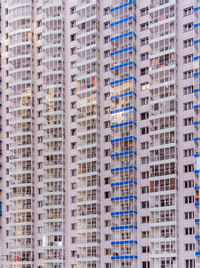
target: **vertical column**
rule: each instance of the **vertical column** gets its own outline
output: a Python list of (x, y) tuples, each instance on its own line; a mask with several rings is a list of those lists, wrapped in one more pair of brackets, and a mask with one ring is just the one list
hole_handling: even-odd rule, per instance
[(199, 65), (200, 61), (200, 29), (199, 25), (200, 19), (200, 2), (199, 0), (195, 0), (194, 3), (194, 96), (193, 100), (194, 104), (194, 158), (195, 164), (194, 168), (195, 180), (195, 199), (194, 197), (195, 205), (195, 231), (196, 247), (195, 254), (196, 258), (195, 263), (196, 261), (196, 265), (195, 267), (199, 268), (200, 266), (200, 203), (199, 199), (200, 183), (200, 176), (199, 178), (200, 172), (200, 114), (199, 116), (200, 108), (200, 69)]
[(100, 36), (99, 7), (99, 1), (95, 0), (77, 0), (77, 40), (78, 44), (77, 51), (77, 81), (78, 85), (77, 100), (77, 165), (78, 169), (77, 180), (77, 267), (82, 268), (91, 267), (100, 268), (100, 208), (100, 85), (99, 81), (100, 71), (100, 55), (99, 50)]
[(43, 166), (43, 186), (44, 184), (43, 193), (44, 200), (43, 209), (43, 267), (50, 268), (65, 268), (65, 245), (64, 247), (65, 235), (64, 225), (65, 219), (65, 155), (64, 151), (65, 141), (65, 113), (64, 109), (65, 105), (65, 84), (64, 61), (64, 3), (62, 0), (52, 1), (45, 1), (43, 3), (43, 37), (42, 42), (43, 64), (43, 115), (44, 119), (43, 128), (44, 159)]
[(10, 196), (11, 205), (9, 210), (10, 218), (10, 226), (9, 261), (9, 267), (18, 267), (29, 268), (33, 267), (34, 258), (33, 249), (34, 242), (33, 233), (34, 216), (33, 205), (34, 200), (33, 161), (33, 127), (34, 121), (33, 114), (32, 61), (33, 41), (32, 1), (28, 0), (21, 2), (14, 0), (9, 0), (8, 10), (9, 18), (8, 24), (9, 28), (9, 46), (8, 50), (9, 60), (9, 109), (10, 117), (9, 124), (11, 129), (9, 138), (13, 141), (10, 145), (10, 150), (12, 154), (10, 157), (10, 163), (12, 167), (9, 171), (10, 184), (9, 185), (11, 191)]
[(111, 186), (112, 190), (111, 199), (111, 222), (112, 226), (111, 229), (112, 267), (118, 268), (123, 267), (137, 267), (137, 203), (136, 152), (136, 79), (136, 33), (136, 6), (135, 1), (123, 1), (119, 0), (113, 2), (111, 9), (112, 19), (111, 23), (112, 35), (110, 40), (112, 45), (111, 58)]
[(150, 122), (150, 191), (150, 258), (152, 267), (178, 267), (178, 245), (177, 241), (178, 237), (177, 228), (178, 224), (177, 219), (177, 182), (178, 176), (177, 172), (178, 168), (177, 162), (178, 158), (177, 153), (177, 77), (176, 70), (177, 66), (176, 45), (176, 31), (177, 5), (176, 0), (164, 1), (152, 0), (150, 7), (150, 24), (149, 28), (150, 34), (150, 68), (149, 72), (150, 80), (150, 99), (149, 106), (150, 114), (149, 118)]

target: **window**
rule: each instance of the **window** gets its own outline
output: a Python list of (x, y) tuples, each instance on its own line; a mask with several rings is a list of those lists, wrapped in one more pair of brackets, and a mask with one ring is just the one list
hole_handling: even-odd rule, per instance
[(70, 14), (71, 12), (71, 15), (76, 13), (76, 7), (75, 6), (71, 8), (70, 12), (71, 10)]
[(194, 233), (194, 227), (187, 227), (189, 228), (185, 228), (185, 235), (193, 235)]
[(140, 30), (143, 31), (148, 30), (148, 24), (149, 26), (148, 22), (144, 23), (140, 25)]
[(192, 46), (193, 46), (193, 39), (187, 39), (189, 40), (184, 40), (184, 44), (183, 42), (184, 46), (183, 44), (184, 48), (186, 48)]
[(183, 88), (184, 94), (185, 95), (192, 94), (193, 92), (193, 86), (188, 86)]
[(71, 172), (71, 176), (76, 176), (77, 172), (76, 169), (72, 169)]
[(186, 16), (194, 14), (193, 13), (193, 7), (187, 7), (189, 8), (185, 8), (183, 12), (183, 15)]
[(183, 26), (183, 31), (186, 32), (193, 30), (193, 23), (188, 23), (184, 25)]
[(149, 177), (149, 171), (146, 171), (141, 173), (141, 178), (144, 179), (148, 179)]
[(142, 39), (141, 40), (141, 46), (143, 46), (148, 45), (149, 41), (149, 38), (147, 37)]
[(188, 134), (184, 134), (184, 140), (185, 142), (189, 141), (193, 141), (193, 133), (186, 133)]
[(145, 201), (141, 202), (141, 208), (144, 209), (149, 208), (149, 201)]
[(105, 44), (109, 43), (110, 39), (110, 36), (105, 36), (104, 38), (104, 42)]
[(71, 161), (72, 163), (76, 163), (76, 156), (71, 156)]
[(107, 170), (105, 171), (110, 170), (110, 163), (106, 163), (105, 165), (104, 163), (104, 170)]
[(149, 246), (143, 246), (142, 249), (142, 253), (149, 253)]
[(71, 243), (74, 244), (75, 244), (77, 240), (76, 237), (71, 237)]
[(110, 191), (106, 191), (108, 192), (104, 192), (104, 198), (106, 199), (110, 198), (111, 194)]
[(110, 70), (110, 65), (108, 64), (106, 65), (104, 65), (104, 71), (107, 72)]
[(110, 9), (111, 8), (107, 7), (105, 8), (104, 9), (104, 15), (108, 15), (110, 13)]
[(149, 148), (149, 142), (145, 142), (141, 143), (141, 150), (144, 150)]
[(186, 264), (185, 268), (195, 268), (195, 260), (193, 259), (189, 259), (185, 260), (185, 266)]
[(74, 28), (76, 25), (76, 21), (74, 20), (75, 21), (71, 21), (71, 28)]
[(149, 53), (147, 52), (143, 53), (139, 56), (141, 57), (141, 61), (148, 60), (149, 56)]
[(183, 73), (183, 77), (184, 79), (188, 79), (193, 77), (193, 72), (191, 69), (190, 71), (186, 71)]
[(108, 177), (106, 178), (104, 178), (104, 184), (106, 185), (110, 184), (110, 178)]
[(185, 204), (189, 204), (194, 203), (194, 196), (185, 196), (184, 198), (184, 202)]
[(194, 170), (194, 165), (192, 164), (188, 164), (190, 165), (185, 165), (184, 168), (184, 173), (187, 173), (195, 171)]
[(187, 102), (183, 104), (184, 108), (184, 112), (185, 111), (193, 109), (193, 102), (191, 101), (189, 102)]
[(108, 100), (110, 97), (110, 92), (106, 93), (104, 95), (104, 100)]
[(76, 230), (76, 223), (72, 223), (71, 226), (71, 230)]
[(76, 189), (76, 183), (71, 183), (71, 189), (74, 190)]
[(146, 75), (148, 75), (149, 71), (148, 67), (144, 67), (146, 68), (142, 68), (140, 71), (141, 76)]
[(192, 157), (194, 155), (194, 151), (193, 148), (189, 148), (191, 149), (185, 149), (184, 152), (184, 157)]
[(189, 244), (185, 244), (185, 251), (194, 251), (195, 249), (195, 244), (193, 243), (187, 243)]
[(71, 199), (71, 203), (76, 203), (77, 201), (77, 197), (76, 196), (72, 196)]
[(104, 82), (104, 86), (109, 86), (110, 84), (110, 79), (105, 79)]
[(141, 9), (140, 12), (141, 16), (149, 15), (148, 14), (149, 10), (147, 6), (146, 8)]
[(145, 113), (141, 113), (141, 114), (140, 117), (141, 115), (141, 120), (145, 120), (149, 118), (149, 113), (147, 112), (143, 112)]
[(186, 220), (194, 219), (194, 212), (192, 211), (188, 211), (190, 212), (185, 212), (184, 215)]
[(187, 188), (185, 189), (190, 188), (194, 188), (194, 180), (186, 180), (188, 181), (184, 181), (184, 188)]
[(104, 142), (110, 142), (110, 135), (105, 135), (104, 138)]
[(105, 58), (109, 57), (110, 53), (110, 52), (111, 51), (108, 50), (104, 51), (104, 58)]
[(189, 126), (193, 125), (193, 117), (189, 117), (191, 118), (185, 118), (184, 121), (184, 126)]
[(141, 89), (142, 91), (145, 90), (149, 89), (149, 82), (146, 82), (141, 84)]
[(149, 193), (149, 186), (144, 186), (142, 187), (141, 188), (141, 192), (142, 194), (146, 194)]
[(108, 21), (104, 23), (104, 29), (109, 29), (110, 27), (110, 22)]
[(184, 64), (189, 63), (193, 61), (193, 55), (192, 54), (190, 55), (184, 56), (183, 59)]
[(71, 216), (73, 217), (77, 215), (77, 211), (75, 210), (71, 210)]
[(76, 134), (76, 129), (71, 129), (71, 136), (75, 136)]
[(143, 97), (145, 98), (141, 98), (141, 105), (147, 105), (149, 102), (149, 98), (147, 97)]
[(141, 216), (141, 221), (143, 224), (148, 223), (149, 223), (149, 216), (143, 216), (142, 218)]
[(142, 268), (150, 268), (150, 262), (148, 261), (144, 261), (146, 262), (142, 262)]
[(141, 236), (143, 237), (141, 238), (149, 238), (149, 231), (143, 231)]
[(141, 128), (141, 135), (144, 135), (149, 133), (149, 127), (143, 127), (145, 128)]
[(141, 165), (148, 164), (149, 162), (149, 157), (147, 156), (143, 157), (141, 157)]
[(104, 149), (104, 156), (110, 156), (110, 149), (106, 149), (105, 151)]

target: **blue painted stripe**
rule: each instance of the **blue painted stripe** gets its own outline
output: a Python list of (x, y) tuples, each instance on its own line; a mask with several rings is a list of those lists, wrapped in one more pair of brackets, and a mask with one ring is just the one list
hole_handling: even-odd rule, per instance
[(137, 244), (137, 241), (135, 240), (126, 240), (124, 241), (113, 241), (112, 240), (111, 245), (119, 245), (132, 244)]
[(120, 186), (124, 185), (133, 184), (137, 185), (137, 182), (132, 180), (128, 181), (125, 181), (113, 183), (112, 182), (111, 187)]
[(200, 39), (196, 40), (194, 40), (194, 44), (198, 44), (200, 41)]
[(133, 255), (128, 255), (130, 256), (112, 256), (111, 259), (113, 260), (126, 259), (137, 259), (137, 256)]
[(129, 36), (134, 35), (136, 38), (136, 36), (135, 32), (131, 31), (114, 37), (112, 38), (110, 38), (110, 42), (123, 38)]
[(134, 139), (136, 142), (137, 138), (134, 136), (127, 136), (129, 137), (118, 138), (120, 139), (115, 139), (111, 140), (111, 143), (116, 143), (117, 142), (130, 140)]
[(136, 111), (138, 110), (133, 106), (128, 106), (130, 107), (126, 107), (112, 111), (109, 113), (113, 114), (125, 111), (132, 110), (134, 109)]
[(200, 256), (200, 252), (195, 252), (196, 257), (197, 256)]
[(200, 108), (200, 104), (196, 105), (195, 104), (194, 109), (199, 109)]
[(195, 235), (195, 239), (200, 239), (200, 235)]
[(111, 216), (123, 215), (132, 214), (136, 214), (137, 216), (137, 211), (131, 210), (129, 211), (125, 211), (111, 212)]
[(133, 225), (129, 225), (127, 226), (123, 226), (111, 227), (112, 232), (114, 230), (120, 230), (133, 229), (137, 229), (137, 226)]
[(199, 60), (200, 58), (200, 56), (196, 56), (195, 55), (194, 60)]
[(196, 23), (195, 25), (194, 23), (194, 28), (196, 28), (200, 26), (200, 23)]
[(119, 24), (132, 20), (134, 20), (136, 23), (136, 19), (132, 16), (125, 18), (110, 24), (110, 27), (112, 27)]
[(119, 197), (111, 198), (111, 201), (115, 201), (126, 200), (133, 199), (137, 200), (137, 196), (131, 195), (129, 196), (123, 196)]
[(136, 63), (132, 61), (129, 62), (115, 66), (114, 66), (110, 68), (111, 72), (112, 70), (116, 70), (121, 68), (133, 65), (136, 67)]
[(200, 186), (195, 186), (194, 188), (195, 190), (199, 190), (200, 188)]
[(112, 125), (111, 128), (112, 129), (124, 126), (132, 125), (133, 123), (136, 127), (136, 123), (133, 121), (130, 121), (126, 122), (118, 124)]
[(130, 81), (130, 80), (134, 80), (136, 83), (136, 78), (132, 76), (130, 77), (129, 77), (118, 80), (111, 82), (110, 83), (111, 86), (118, 84), (119, 84)]
[(129, 151), (120, 153), (111, 154), (111, 158), (118, 157), (118, 156), (131, 155), (132, 154), (137, 155), (136, 151)]
[(115, 7), (111, 9), (110, 8), (110, 12), (112, 12), (116, 10), (120, 9), (133, 4), (136, 8), (136, 4), (135, 1), (131, 0), (129, 0), (129, 2)]
[(198, 89), (194, 89), (194, 93), (196, 93), (200, 92), (200, 88)]
[(114, 52), (110, 53), (110, 56), (117, 55), (118, 54), (132, 50), (134, 50), (136, 53), (136, 48), (132, 46), (130, 46), (130, 47), (118, 50)]
[(195, 12), (199, 10), (200, 10), (200, 6), (196, 7), (194, 9)]
[(132, 165), (131, 166), (127, 166), (118, 168), (111, 169), (111, 172), (115, 172), (120, 171), (132, 169), (137, 170), (137, 167)]
[(133, 95), (137, 96), (135, 92), (134, 91), (130, 91), (130, 92), (123, 93), (118, 95), (113, 96), (110, 98), (111, 100), (120, 98), (126, 96)]
[(194, 77), (196, 77), (200, 75), (200, 72), (196, 72), (198, 73), (194, 73)]

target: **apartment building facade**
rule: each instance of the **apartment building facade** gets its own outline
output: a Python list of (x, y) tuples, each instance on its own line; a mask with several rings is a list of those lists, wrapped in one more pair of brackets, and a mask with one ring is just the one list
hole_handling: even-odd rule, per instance
[(198, 161), (200, 156), (199, 143), (199, 95), (200, 89), (199, 74), (199, 46), (200, 0), (145, 0), (139, 1), (125, 0), (6, 0), (1, 2), (1, 67), (2, 135), (2, 164), (1, 168), (2, 186), (2, 221), (1, 226), (3, 267), (14, 268), (101, 268), (121, 267), (162, 268), (189, 268), (200, 267), (200, 249), (199, 182), (200, 166)]

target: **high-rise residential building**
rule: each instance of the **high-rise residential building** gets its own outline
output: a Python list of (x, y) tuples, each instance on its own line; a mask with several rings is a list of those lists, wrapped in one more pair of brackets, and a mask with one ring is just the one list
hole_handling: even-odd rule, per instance
[(200, 268), (200, 102), (200, 0), (1, 0), (0, 21), (0, 167), (0, 267), (7, 268)]

